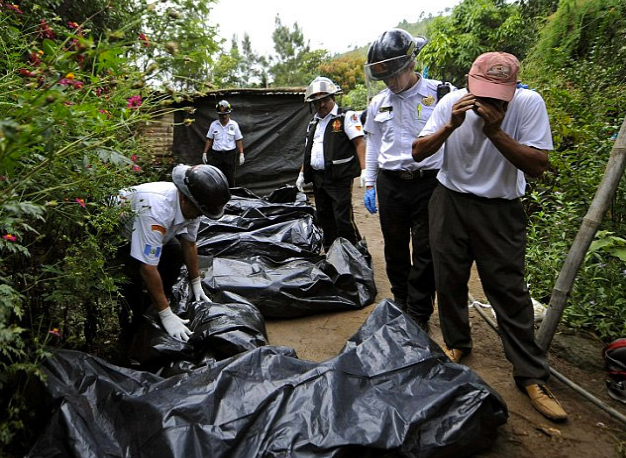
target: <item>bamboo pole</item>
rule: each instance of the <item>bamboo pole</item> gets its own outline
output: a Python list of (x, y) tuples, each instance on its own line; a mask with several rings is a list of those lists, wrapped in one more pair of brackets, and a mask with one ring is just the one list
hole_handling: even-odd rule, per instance
[(592, 202), (573, 243), (555, 284), (547, 312), (538, 332), (537, 339), (539, 345), (547, 351), (550, 346), (564, 310), (576, 276), (592, 241), (616, 191), (626, 166), (626, 119), (625, 117), (609, 158), (604, 175)]

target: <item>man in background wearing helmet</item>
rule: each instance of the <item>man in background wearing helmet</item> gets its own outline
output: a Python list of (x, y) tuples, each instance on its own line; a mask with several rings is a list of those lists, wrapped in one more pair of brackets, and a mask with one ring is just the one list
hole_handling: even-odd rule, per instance
[[(194, 166), (178, 165), (172, 171), (173, 182), (152, 182), (121, 190), (118, 197), (120, 205), (126, 208), (124, 234), (130, 243), (122, 247), (120, 253), (130, 283), (123, 286), (122, 295), (127, 303), (122, 305), (121, 318), (122, 334), (125, 339), (130, 339), (144, 310), (143, 297), (143, 283), (145, 283), (153, 304), (167, 333), (178, 340), (188, 341), (191, 331), (184, 325), (188, 322), (173, 314), (169, 306), (168, 297), (184, 262), (188, 271), (193, 294), (196, 300), (209, 300), (202, 288), (197, 255), (196, 239), (201, 215), (217, 220), (223, 215), (224, 207), (231, 197), (227, 181), (221, 170), (209, 165), (198, 165)], [(132, 309), (132, 321), (128, 315)]]
[(467, 298), (471, 265), (475, 260), (485, 293), (497, 316), (498, 328), (506, 356), (513, 366), (515, 383), (530, 397), (532, 405), (544, 416), (555, 421), (565, 421), (567, 414), (546, 386), (550, 371), (545, 352), (535, 340), (533, 306), (525, 280), (526, 215), (520, 199), (526, 188), (525, 175), (539, 177), (548, 168), (548, 150), (554, 149), (545, 102), (537, 92), (516, 87), (519, 63), (515, 55), (499, 52), (490, 52), (478, 56), (470, 69), (467, 88), (448, 95), (437, 108), (413, 145), (413, 154), (416, 161), (428, 161), (432, 154), (444, 154), (444, 162), (430, 204), (431, 241), (436, 269), (439, 315), (446, 354), (456, 363), (471, 352), (472, 344)]
[[(212, 122), (206, 135), (207, 139), (202, 157), (203, 163), (215, 166), (223, 172), (227, 179), (230, 187), (235, 187), (235, 175), (236, 165), (243, 165), (245, 160), (243, 144), (243, 137), (240, 129), (238, 123), (230, 118), (232, 108), (229, 102), (225, 100), (222, 100), (216, 104), (216, 109), (219, 119)], [(239, 157), (237, 161), (237, 150), (239, 153)]]
[(354, 178), (360, 176), (365, 166), (365, 147), (362, 126), (358, 117), (354, 111), (341, 109), (335, 102), (335, 94), (341, 93), (341, 89), (327, 77), (317, 77), (308, 86), (305, 93), (305, 101), (313, 104), (316, 112), (307, 129), (303, 164), (295, 185), (302, 193), (304, 184), (309, 182), (313, 183), (317, 220), (324, 233), (324, 246), (326, 251), (337, 237), (343, 237), (355, 245), (361, 238), (354, 222), (352, 203), (352, 185)]
[(387, 274), (395, 302), (409, 314), (424, 330), (428, 330), (428, 321), (434, 310), (435, 284), (428, 229), (428, 202), (437, 183), (436, 176), (441, 165), (441, 155), (435, 155), (425, 162), (417, 164), (411, 156), (412, 141), (419, 133), (426, 123), (438, 101), (438, 87), (443, 86), (441, 82), (424, 78), (414, 71), (416, 57), (427, 41), (424, 37), (412, 37), (406, 30), (392, 29), (385, 32), (370, 46), (365, 68), (367, 80), (382, 80), (387, 87), (373, 98), (368, 108), (365, 129), (367, 138), (365, 183), (367, 187), (364, 199), (365, 206), (370, 213), (377, 213), (376, 192), (377, 188)]

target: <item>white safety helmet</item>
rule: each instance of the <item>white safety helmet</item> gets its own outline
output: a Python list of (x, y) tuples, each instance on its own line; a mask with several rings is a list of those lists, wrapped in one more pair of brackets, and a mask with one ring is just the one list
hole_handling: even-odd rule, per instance
[(341, 88), (333, 82), (333, 81), (326, 77), (316, 77), (307, 87), (305, 93), (305, 102), (312, 102), (319, 99), (332, 95), (337, 94), (341, 94), (342, 92)]

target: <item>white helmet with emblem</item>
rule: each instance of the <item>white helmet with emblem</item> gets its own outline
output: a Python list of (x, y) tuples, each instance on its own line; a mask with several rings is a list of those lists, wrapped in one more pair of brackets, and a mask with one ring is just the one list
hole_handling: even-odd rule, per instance
[(319, 99), (332, 95), (337, 94), (341, 94), (342, 92), (341, 88), (333, 82), (333, 81), (326, 77), (316, 77), (307, 87), (305, 93), (305, 102), (312, 102)]

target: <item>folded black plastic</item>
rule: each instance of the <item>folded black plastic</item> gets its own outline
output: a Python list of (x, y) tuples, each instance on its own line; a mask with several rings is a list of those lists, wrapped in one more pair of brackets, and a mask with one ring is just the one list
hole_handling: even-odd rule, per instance
[(29, 453), (28, 457), (239, 457), (358, 457), (391, 456), (414, 457), (466, 457), (490, 446), (507, 416), (506, 406), (497, 394), (467, 367), (450, 363), (437, 346), (400, 310), (385, 300), (379, 304), (359, 331), (351, 338), (338, 356), (321, 363), (299, 360), (292, 349), (265, 346), (184, 374), (165, 379), (157, 375), (117, 367), (83, 353), (61, 350), (44, 363), (48, 391), (56, 406), (44, 433)]
[[(225, 257), (217, 256), (209, 259), (203, 284), (209, 292), (213, 294), (225, 291), (233, 292), (245, 298), (256, 306), (266, 318), (288, 318), (328, 312), (360, 309), (372, 303), (377, 293), (373, 272), (360, 252), (349, 242), (342, 238), (337, 238), (325, 256), (309, 259), (298, 257), (277, 261), (266, 253), (255, 255), (242, 249), (242, 257)], [(182, 282), (188, 281), (183, 277)]]

